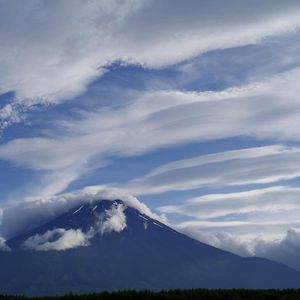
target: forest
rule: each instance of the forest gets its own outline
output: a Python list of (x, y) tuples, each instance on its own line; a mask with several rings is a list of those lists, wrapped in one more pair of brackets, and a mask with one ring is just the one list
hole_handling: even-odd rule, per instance
[(146, 291), (138, 291), (132, 290), (128, 291), (106, 292), (88, 294), (82, 295), (68, 294), (63, 296), (39, 297), (31, 297), (7, 295), (0, 295), (0, 300), (29, 300), (33, 299), (38, 300), (114, 300), (167, 300), (171, 299), (182, 300), (278, 300), (300, 300), (300, 290), (291, 289), (281, 290), (269, 289), (271, 290), (251, 290), (239, 289), (225, 290), (191, 289), (189, 290), (177, 290), (161, 291), (157, 292), (145, 290)]

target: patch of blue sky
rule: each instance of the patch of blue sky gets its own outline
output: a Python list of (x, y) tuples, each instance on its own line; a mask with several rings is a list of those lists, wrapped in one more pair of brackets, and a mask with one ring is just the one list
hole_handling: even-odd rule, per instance
[(10, 201), (10, 202), (19, 201), (23, 199), (28, 193), (40, 183), (41, 177), (41, 173), (42, 172), (23, 168), (1, 160), (0, 163), (0, 192), (1, 190), (0, 202), (4, 203)]
[(221, 50), (211, 51), (199, 56), (192, 60), (183, 62), (174, 67), (181, 73), (177, 79), (182, 89), (191, 90), (203, 91), (207, 90), (218, 91), (234, 86), (239, 86), (267, 79), (271, 76), (296, 68), (300, 65), (300, 34), (298, 30), (281, 36), (265, 38), (262, 42), (255, 44)]

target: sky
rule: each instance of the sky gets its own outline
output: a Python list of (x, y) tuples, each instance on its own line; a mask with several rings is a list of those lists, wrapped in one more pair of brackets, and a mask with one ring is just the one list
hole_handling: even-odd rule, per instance
[(47, 200), (88, 190), (117, 190), (135, 196), (173, 227), (197, 239), (240, 255), (268, 257), (300, 269), (300, 85), (300, 1), (216, 0), (161, 1), (141, 0), (82, 1), (78, 0), (46, 1), (23, 0), (17, 1), (0, 1), (0, 215), (3, 239), (20, 215), (5, 212), (35, 199)]

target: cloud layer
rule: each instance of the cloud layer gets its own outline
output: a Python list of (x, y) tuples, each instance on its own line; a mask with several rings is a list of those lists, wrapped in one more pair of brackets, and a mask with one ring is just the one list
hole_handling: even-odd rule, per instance
[(166, 213), (177, 213), (184, 214), (202, 219), (206, 219), (225, 216), (233, 214), (242, 214), (258, 212), (267, 212), (272, 213), (280, 211), (286, 211), (300, 209), (300, 204), (298, 200), (300, 189), (295, 187), (279, 186), (269, 188), (224, 194), (211, 194), (198, 197), (187, 200), (182, 206), (170, 205), (161, 207), (160, 210)]
[(188, 227), (178, 229), (182, 232), (200, 241), (221, 249), (243, 256), (250, 257), (248, 256), (264, 257), (287, 265), (295, 269), (300, 270), (299, 256), (300, 242), (300, 229), (293, 227), (288, 228), (286, 232), (277, 236), (271, 237), (266, 237), (262, 235), (258, 235), (253, 237), (245, 237), (229, 233), (224, 231), (207, 233), (200, 230), (196, 230)]
[[(29, 0), (31, 1), (5, 2), (0, 3), (0, 13), (1, 24), (0, 37), (2, 41), (0, 49), (0, 74), (1, 78), (0, 93), (15, 92), (14, 102), (28, 107), (38, 103), (55, 103), (72, 98), (86, 90), (90, 83), (105, 72), (107, 66), (120, 61), (126, 64), (136, 64), (151, 68), (161, 68), (193, 57), (207, 51), (256, 43), (264, 37), (295, 30), (299, 27), (300, 4), (292, 0), (284, 2), (277, 0), (271, 2), (249, 1), (241, 3), (236, 0), (227, 1), (225, 6), (218, 1), (191, 1), (187, 4), (180, 1), (163, 1), (165, 2), (128, 0), (120, 2), (116, 0), (108, 1), (65, 1), (54, 2)], [(10, 103), (0, 111), (0, 116), (4, 114), (1, 127), (5, 127), (11, 122), (18, 122), (21, 117), (19, 107)]]
[(181, 204), (160, 207), (161, 211), (167, 213), (174, 213), (191, 217), (192, 219), (180, 223), (180, 228), (188, 228), (201, 229), (207, 232), (212, 232), (221, 230), (245, 236), (254, 235), (258, 232), (263, 232), (265, 236), (273, 235), (277, 235), (285, 231), (290, 227), (295, 227), (300, 225), (299, 218), (300, 208), (299, 201), (300, 189), (296, 187), (282, 186), (276, 186), (267, 188), (240, 192), (217, 194), (210, 194), (194, 198), (187, 200)]
[(269, 183), (300, 177), (300, 169), (298, 166), (300, 162), (300, 148), (296, 147), (288, 147), (280, 145), (274, 145), (270, 146), (249, 148), (212, 154), (204, 155), (184, 160), (175, 161), (159, 167), (151, 171), (143, 177), (135, 179), (126, 184), (123, 188), (129, 190), (135, 194), (152, 194), (180, 190), (188, 190), (211, 186), (216, 187), (221, 186), (259, 184)]
[(203, 141), (242, 136), (249, 136), (259, 139), (273, 139), (283, 141), (299, 141), (300, 137), (298, 129), (300, 117), (299, 116), (300, 103), (298, 98), (299, 90), (298, 80), (300, 69), (295, 69), (264, 82), (249, 85), (244, 87), (228, 89), (220, 92), (200, 92), (163, 91), (147, 92), (142, 94), (130, 104), (117, 109), (101, 110), (88, 114), (79, 121), (68, 121), (65, 132), (61, 130), (56, 134), (51, 134), (51, 137), (43, 136), (31, 138), (15, 139), (0, 146), (0, 159), (6, 160), (20, 167), (41, 171), (47, 171), (47, 185), (35, 192), (43, 196), (55, 194), (65, 189), (69, 183), (94, 166), (93, 162), (96, 158), (99, 166), (106, 164), (108, 156), (133, 156), (156, 150), (160, 148), (197, 141)]

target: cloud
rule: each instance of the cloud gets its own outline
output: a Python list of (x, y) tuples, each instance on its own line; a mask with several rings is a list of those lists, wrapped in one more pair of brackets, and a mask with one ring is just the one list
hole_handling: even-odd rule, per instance
[(175, 205), (163, 206), (159, 208), (160, 211), (166, 213), (174, 213), (186, 215), (202, 220), (213, 218), (222, 217), (234, 214), (238, 214), (263, 213), (261, 212), (270, 213), (274, 213), (287, 211), (300, 210), (300, 205), (299, 200), (300, 189), (296, 187), (282, 186), (276, 186), (274, 187), (240, 192), (219, 194), (210, 194), (186, 200), (182, 205)]
[(106, 211), (107, 218), (100, 226), (100, 230), (101, 234), (109, 233), (113, 231), (118, 232), (119, 232), (123, 231), (126, 227), (127, 226), (126, 221), (126, 216), (124, 212), (126, 206), (118, 204), (120, 205), (113, 206), (110, 210)]
[(105, 211), (105, 221), (102, 220), (102, 216), (85, 234), (81, 229), (70, 229), (56, 228), (52, 230), (49, 230), (43, 234), (36, 234), (28, 238), (22, 245), (24, 249), (30, 249), (39, 251), (60, 250), (65, 250), (90, 245), (90, 240), (95, 237), (96, 234), (100, 232), (102, 234), (109, 233), (113, 231), (117, 232), (121, 232), (126, 226), (126, 215), (124, 214), (125, 206), (117, 204), (110, 209)]
[[(280, 236), (291, 227), (295, 228), (300, 227), (299, 217), (300, 211), (299, 199), (300, 193), (300, 189), (296, 187), (284, 186), (274, 186), (274, 187), (240, 192), (217, 194), (210, 194), (185, 200), (181, 203), (161, 207), (157, 209), (164, 213), (169, 217), (171, 213), (181, 217), (188, 217), (188, 219), (177, 224), (176, 228), (197, 237), (199, 231), (201, 234), (200, 238), (214, 236), (213, 241), (217, 247), (219, 239), (225, 240), (229, 245), (231, 242), (234, 247), (241, 247), (247, 240), (251, 240), (259, 235), (264, 239), (269, 239)], [(231, 241), (232, 236), (237, 237), (237, 241)], [(252, 248), (245, 249), (250, 253)], [(224, 236), (219, 234), (225, 234)]]
[(15, 123), (19, 123), (24, 120), (24, 117), (22, 113), (22, 107), (16, 103), (12, 103), (6, 105), (0, 109), (0, 131), (1, 131), (8, 127), (12, 124)]
[(173, 226), (175, 229), (203, 242), (222, 249), (244, 256), (255, 256), (266, 257), (286, 264), (292, 267), (300, 269), (299, 259), (300, 241), (300, 224), (299, 220), (300, 208), (299, 203), (300, 189), (297, 187), (283, 186), (274, 186), (274, 187), (240, 192), (217, 194), (210, 194), (190, 199), (185, 201), (181, 204), (162, 207), (160, 210), (168, 215), (174, 213), (181, 217), (187, 216), (190, 218)]
[(135, 194), (152, 194), (180, 190), (188, 190), (211, 186), (222, 186), (273, 183), (273, 182), (295, 178), (300, 176), (300, 169), (298, 166), (300, 162), (300, 148), (296, 147), (288, 147), (280, 145), (274, 145), (270, 146), (249, 148), (206, 155), (199, 156), (189, 159), (175, 161), (161, 166), (151, 171), (143, 177), (137, 178), (124, 185), (124, 188)]
[(0, 251), (10, 251), (10, 249), (5, 243), (5, 239), (0, 236)]
[(300, 228), (295, 228), (291, 227), (293, 228), (289, 228), (285, 235), (281, 238), (269, 241), (267, 240), (259, 239), (255, 240), (252, 247), (253, 249), (253, 254), (256, 256), (266, 257), (286, 264), (293, 268), (300, 270)]
[[(200, 230), (194, 229), (196, 228), (185, 226), (187, 227), (180, 227), (176, 229), (192, 238), (193, 238), (211, 246), (243, 256), (254, 256), (251, 246), (243, 240), (240, 236), (229, 233), (225, 231), (221, 232), (206, 233)], [(249, 243), (249, 238), (248, 241)]]
[[(86, 188), (72, 193), (68, 193), (49, 198), (30, 199), (18, 203), (7, 205), (3, 210), (0, 231), (3, 236), (7, 239), (36, 227), (73, 208), (83, 203), (91, 203), (100, 200), (109, 200), (113, 201), (118, 199), (122, 200), (125, 205), (132, 207), (149, 216), (155, 219), (163, 220), (163, 218), (155, 214), (144, 204), (134, 197), (116, 189), (106, 189), (103, 187), (99, 186), (97, 187)], [(105, 232), (113, 228), (120, 230), (125, 222), (121, 207), (116, 210), (109, 212), (112, 219), (109, 218), (105, 226)]]
[[(140, 65), (150, 68), (160, 68), (182, 61), (211, 50), (233, 47), (255, 43), (268, 36), (295, 30), (299, 25), (300, 4), (296, 1), (275, 1), (264, 3), (260, 1), (249, 1), (241, 3), (236, 0), (227, 1), (225, 6), (217, 0), (211, 1), (191, 1), (187, 4), (180, 1), (163, 1), (165, 2), (128, 0), (124, 1), (67, 1), (51, 2), (30, 0), (32, 1), (2, 2), (0, 9), (1, 28), (0, 37), (2, 41), (0, 49), (0, 74), (1, 78), (0, 93), (15, 92), (14, 102), (26, 107), (41, 103), (45, 104), (56, 103), (72, 98), (85, 91), (89, 84), (106, 71), (106, 67), (115, 62)], [(5, 123), (4, 128), (9, 122), (19, 122), (19, 107), (13, 105), (12, 118)]]
[(283, 233), (267, 237), (257, 232), (251, 236), (241, 236), (243, 235), (229, 233), (225, 231), (212, 232), (208, 233), (196, 229), (191, 227), (179, 228), (179, 230), (184, 233), (195, 239), (221, 249), (243, 256), (250, 257), (248, 256), (264, 257), (287, 265), (300, 271), (300, 265), (299, 261), (300, 255), (300, 231), (299, 227), (291, 227), (287, 229), (285, 233)]
[[(197, 141), (203, 141), (242, 136), (250, 136), (260, 139), (273, 139), (282, 141), (300, 141), (300, 135), (297, 129), (300, 125), (299, 117), (300, 103), (297, 97), (299, 93), (298, 77), (300, 69), (295, 69), (263, 82), (257, 83), (239, 88), (233, 88), (218, 92), (209, 92), (155, 91), (140, 94), (138, 98), (126, 106), (107, 110), (96, 110), (92, 113), (85, 115), (81, 120), (69, 121), (66, 131), (59, 130), (57, 134), (53, 133), (49, 136), (41, 136), (32, 138), (14, 139), (0, 146), (0, 159), (6, 160), (20, 167), (49, 172), (54, 179), (49, 188), (45, 187), (45, 193), (41, 189), (38, 192), (50, 195), (61, 192), (72, 181), (88, 170), (94, 167), (93, 163), (95, 159), (100, 162), (100, 166), (106, 164), (108, 157), (133, 156), (156, 150), (160, 148)], [(66, 175), (61, 177), (54, 176), (60, 173)]]
[(48, 231), (42, 234), (36, 234), (30, 237), (24, 241), (22, 245), (23, 249), (28, 250), (44, 251), (55, 250), (66, 250), (79, 247), (85, 246), (89, 246), (92, 239), (99, 233), (101, 233), (101, 235), (110, 233), (114, 231), (118, 233), (124, 230), (127, 226), (126, 221), (126, 216), (124, 212), (126, 208), (123, 204), (113, 204), (111, 209), (105, 211), (104, 216), (97, 216), (97, 220), (93, 226), (86, 232), (84, 232), (80, 229), (72, 229), (56, 228)]
[(47, 232), (41, 235), (37, 234), (33, 236), (28, 238), (23, 244), (24, 249), (31, 250), (43, 251), (56, 250), (65, 250), (82, 246), (88, 246), (89, 244), (86, 235), (79, 229), (75, 229), (77, 230), (71, 229), (67, 230), (60, 228), (55, 229), (47, 231)]

